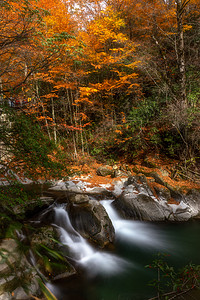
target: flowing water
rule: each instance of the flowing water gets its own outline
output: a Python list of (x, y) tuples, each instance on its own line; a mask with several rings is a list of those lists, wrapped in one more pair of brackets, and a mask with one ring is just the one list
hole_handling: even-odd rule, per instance
[(90, 245), (73, 227), (67, 212), (64, 207), (60, 206), (55, 208), (55, 223), (59, 230), (61, 241), (66, 248), (66, 253), (82, 271), (80, 276), (76, 275), (65, 281), (61, 281), (49, 287), (55, 294), (59, 300), (143, 300), (147, 299), (156, 294), (152, 287), (148, 286), (148, 282), (157, 275), (152, 271), (144, 266), (151, 263), (157, 253), (167, 253), (169, 262), (178, 267), (180, 267), (190, 262), (199, 264), (199, 253), (200, 247), (199, 236), (200, 224), (196, 222), (192, 222), (179, 224), (166, 224), (168, 223), (157, 224), (135, 221), (125, 220), (120, 217), (112, 206), (112, 200), (104, 200), (100, 202), (105, 208), (112, 222), (115, 229), (116, 238), (115, 247), (115, 253), (108, 252), (97, 249)]
[(55, 213), (55, 222), (58, 227), (59, 225), (60, 239), (62, 243), (67, 249), (71, 259), (73, 259), (77, 265), (87, 271), (88, 276), (92, 277), (98, 274), (109, 274), (111, 275), (116, 272), (120, 272), (125, 270), (129, 267), (129, 263), (125, 260), (113, 254), (102, 251), (97, 250), (88, 243), (86, 239), (85, 239), (73, 228), (71, 223), (67, 212), (63, 206), (55, 208), (56, 215)]

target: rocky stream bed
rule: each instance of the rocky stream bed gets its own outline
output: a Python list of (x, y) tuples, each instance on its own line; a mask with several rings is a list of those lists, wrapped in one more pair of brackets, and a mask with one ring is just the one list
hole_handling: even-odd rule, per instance
[[(111, 220), (101, 200), (112, 200), (112, 204), (122, 219), (131, 220), (138, 220), (148, 222), (184, 222), (194, 219), (200, 219), (200, 189), (188, 189), (185, 193), (171, 186), (160, 176), (155, 171), (145, 175), (140, 173), (135, 176), (122, 172), (117, 174), (118, 170), (111, 170), (105, 166), (97, 170), (97, 176), (113, 176), (112, 184), (100, 184), (96, 186), (92, 185), (90, 181), (90, 177), (84, 176), (75, 178), (65, 181), (54, 181), (51, 186), (43, 194), (40, 198), (42, 205), (34, 208), (30, 218), (24, 221), (24, 226), (18, 229), (12, 238), (1, 240), (0, 249), (1, 253), (0, 274), (0, 299), (5, 300), (14, 299), (18, 300), (27, 299), (33, 299), (32, 295), (41, 297), (41, 289), (38, 283), (39, 278), (46, 284), (49, 280), (53, 282), (62, 278), (67, 278), (75, 274), (80, 271), (68, 253), (61, 255), (59, 253), (63, 252), (63, 243), (60, 243), (60, 232), (55, 221), (56, 215), (56, 211), (55, 207), (61, 207), (66, 210), (71, 223), (70, 228), (75, 237), (80, 236), (99, 249), (112, 248), (115, 238), (115, 230)], [(21, 214), (24, 207), (16, 207), (16, 214)]]

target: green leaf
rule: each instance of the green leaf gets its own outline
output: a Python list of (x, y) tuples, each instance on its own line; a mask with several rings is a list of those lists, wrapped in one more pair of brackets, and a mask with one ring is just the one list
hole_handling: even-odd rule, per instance
[(46, 298), (48, 300), (57, 300), (56, 296), (52, 293), (46, 285), (40, 280), (39, 281), (38, 279), (41, 290)]

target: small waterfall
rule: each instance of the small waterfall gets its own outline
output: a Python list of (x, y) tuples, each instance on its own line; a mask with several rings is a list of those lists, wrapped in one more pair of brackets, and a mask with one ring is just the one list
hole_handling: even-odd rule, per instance
[(68, 214), (64, 207), (60, 206), (54, 208), (55, 212), (55, 223), (58, 227), (60, 234), (60, 239), (62, 243), (67, 249), (69, 253), (70, 258), (76, 262), (80, 266), (84, 268), (88, 272), (91, 277), (98, 274), (112, 274), (121, 272), (126, 270), (130, 265), (127, 261), (113, 254), (108, 253), (104, 251), (99, 251), (94, 248), (74, 229), (72, 225)]
[(130, 243), (140, 247), (145, 247), (161, 249), (162, 250), (168, 248), (167, 242), (166, 241), (166, 237), (163, 237), (162, 233), (156, 230), (155, 229), (153, 224), (143, 222), (134, 220), (128, 220), (122, 219), (112, 205), (113, 200), (102, 200), (101, 203), (106, 210), (110, 218), (115, 229), (116, 239), (120, 240), (126, 243)]

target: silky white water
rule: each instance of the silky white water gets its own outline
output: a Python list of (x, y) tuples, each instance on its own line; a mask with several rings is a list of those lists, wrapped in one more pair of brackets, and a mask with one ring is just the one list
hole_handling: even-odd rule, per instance
[(55, 211), (55, 223), (58, 227), (60, 234), (60, 239), (63, 245), (67, 248), (70, 258), (74, 260), (79, 266), (84, 268), (88, 273), (91, 276), (99, 274), (112, 274), (121, 272), (126, 270), (130, 265), (127, 261), (113, 254), (108, 253), (104, 251), (97, 250), (88, 243), (87, 240), (82, 237), (73, 227), (70, 220), (68, 213), (63, 206), (53, 208)]
[[(155, 279), (153, 270), (145, 267), (145, 266), (152, 263), (158, 253), (166, 253), (170, 264), (176, 267), (180, 267), (190, 262), (199, 263), (199, 224), (191, 222), (182, 224), (164, 223), (159, 223), (153, 224), (149, 222), (129, 221), (122, 219), (118, 214), (113, 206), (112, 200), (104, 200), (100, 202), (105, 208), (114, 226), (116, 233), (116, 237), (115, 250), (119, 256), (102, 251), (97, 250), (88, 243), (73, 227), (70, 221), (68, 214), (63, 207), (55, 207), (56, 218), (55, 222), (59, 229), (61, 236), (61, 240), (67, 249), (67, 253), (85, 272), (80, 272), (81, 276), (71, 277), (65, 281), (55, 283), (48, 286), (57, 297), (58, 300), (115, 300), (120, 299), (133, 300), (145, 300), (155, 296), (155, 290), (147, 284), (152, 280)], [(101, 274), (100, 277), (95, 275)], [(85, 276), (89, 274), (92, 276)]]
[(158, 250), (165, 249), (169, 250), (169, 245), (167, 241), (165, 236), (164, 238), (162, 233), (159, 234), (158, 230), (155, 230), (153, 224), (143, 222), (134, 220), (126, 220), (121, 218), (115, 209), (112, 205), (113, 200), (102, 200), (101, 203), (106, 210), (111, 220), (115, 230), (116, 239), (139, 246), (144, 247), (142, 246), (157, 248)]

